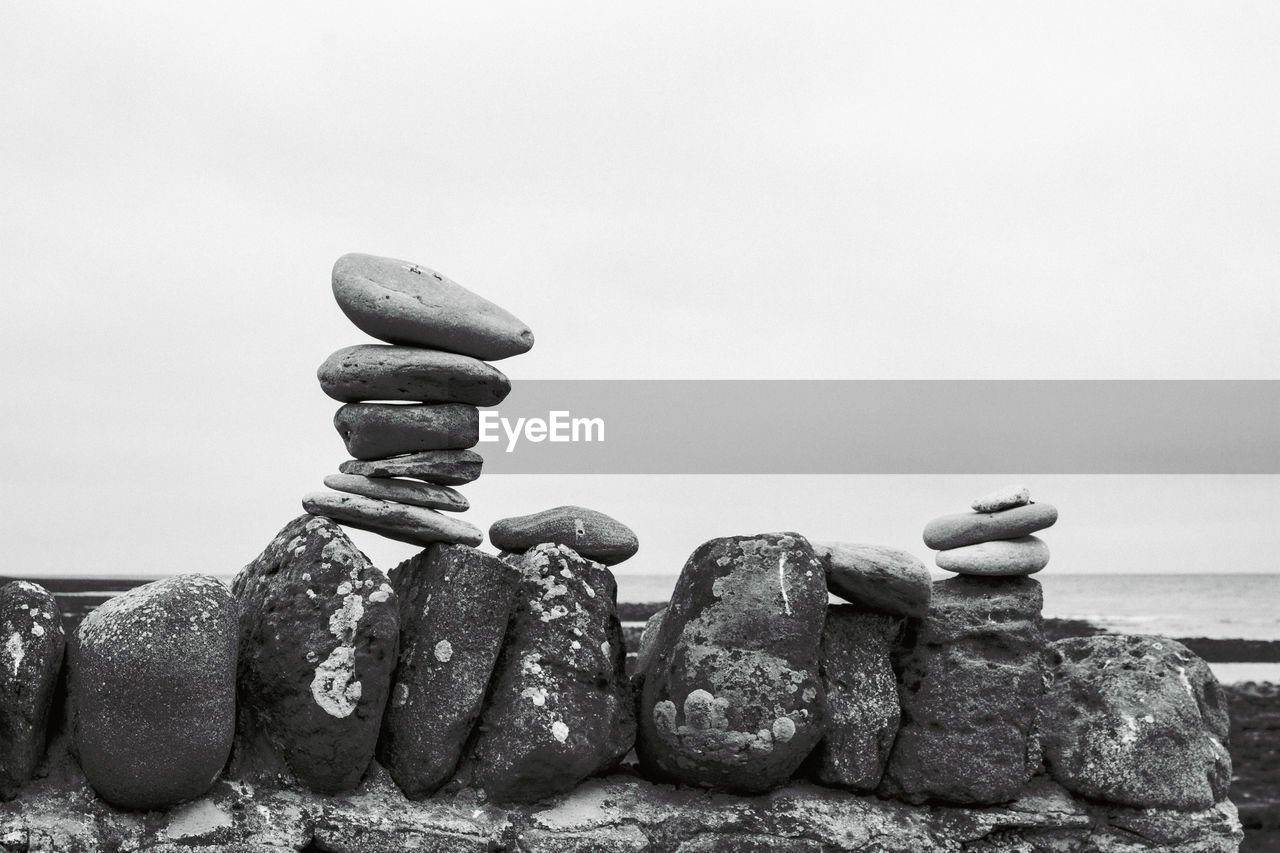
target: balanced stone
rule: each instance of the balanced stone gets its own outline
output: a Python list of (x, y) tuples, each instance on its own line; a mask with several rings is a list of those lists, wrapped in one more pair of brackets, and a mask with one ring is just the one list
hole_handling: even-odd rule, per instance
[(1025, 536), (1014, 539), (989, 541), (941, 551), (936, 554), (935, 561), (939, 568), (958, 573), (970, 575), (1003, 576), (1028, 575), (1039, 571), (1047, 565), (1050, 556), (1047, 544), (1036, 536)]
[(494, 547), (514, 553), (522, 553), (540, 543), (553, 543), (567, 545), (582, 556), (605, 565), (616, 565), (637, 553), (639, 545), (636, 535), (629, 527), (601, 512), (576, 506), (561, 506), (532, 514), (499, 520), (490, 527), (489, 538)]
[(333, 353), (318, 369), (317, 374), (322, 390), (331, 398), (344, 402), (355, 402), (387, 400), (429, 402), (457, 402), (480, 406), (494, 406), (506, 398), (511, 385), (505, 375), (492, 366), (471, 357), (443, 351), (400, 346), (359, 345), (345, 348)]
[(1045, 758), (1050, 774), (1072, 792), (1093, 799), (1136, 808), (1177, 809), (1187, 811), (1206, 809), (1226, 796), (1233, 772), (1226, 745), (1229, 729), (1227, 699), (1207, 665), (1182, 644), (1160, 636), (1104, 635), (1062, 640), (1051, 645), (1052, 686), (1046, 698), (1042, 732)]
[(650, 774), (694, 785), (744, 792), (761, 792), (785, 783), (821, 739), (825, 723), (825, 699), (819, 671), (819, 652), (828, 599), (824, 570), (806, 539), (792, 532), (712, 539), (695, 550), (683, 567), (645, 669), (636, 673), (642, 681), (637, 752), (642, 765)]
[(335, 264), (332, 275), (333, 293), (344, 314), (361, 330), (388, 343), (446, 350), (487, 360), (496, 360), (529, 351), (534, 341), (533, 334), (525, 324), (510, 313), (433, 270), (410, 262), (355, 253), (342, 256)]
[(1029, 491), (1024, 485), (1009, 485), (993, 491), (974, 500), (971, 505), (972, 510), (981, 513), (991, 513), (1031, 503)]
[(879, 784), (900, 723), (900, 710), (895, 676), (890, 661), (891, 644), (901, 627), (902, 619), (887, 614), (866, 612), (849, 605), (829, 606), (822, 637), (821, 670), (829, 717), (824, 738), (814, 753), (815, 775), (824, 784), (860, 791), (873, 791)]
[(390, 578), (400, 601), (400, 646), (390, 700), (383, 719), (377, 756), (404, 793), (411, 798), (427, 797), (452, 776), (477, 718), (507, 629), (508, 620), (521, 579), (519, 571), (492, 556), (466, 546), (435, 544), (391, 571)]
[(493, 798), (502, 801), (531, 801), (566, 792), (588, 777), (611, 769), (631, 750), (635, 736), (634, 701), (625, 671), (625, 650), (615, 609), (616, 582), (608, 569), (562, 545), (541, 544), (517, 559), (522, 578), (505, 646), (501, 653), (473, 744), (457, 775), (460, 783), (482, 788)]
[(928, 570), (920, 560), (906, 551), (884, 546), (842, 543), (827, 543), (813, 542), (813, 550), (824, 566), (830, 592), (864, 609), (917, 618), (927, 612), (932, 588), (932, 580)]
[(443, 485), (461, 485), (476, 480), (481, 472), (483, 457), (471, 450), (445, 450), (410, 454), (375, 460), (348, 460), (339, 466), (340, 472), (375, 478), (405, 477)]
[(334, 416), (334, 424), (350, 454), (358, 459), (370, 460), (423, 451), (470, 448), (479, 441), (479, 418), (477, 407), (460, 403), (412, 405), (373, 403), (350, 403), (341, 407)]
[(924, 544), (932, 549), (943, 550), (957, 548), (986, 541), (1019, 538), (1051, 526), (1057, 521), (1058, 511), (1053, 505), (1045, 503), (1033, 503), (992, 513), (980, 513), (976, 512), (945, 515), (934, 519), (926, 525), (923, 534)]
[(352, 474), (335, 474), (324, 477), (324, 485), (334, 490), (407, 505), (447, 511), (466, 511), (469, 507), (469, 501), (460, 493), (450, 487), (416, 481), (390, 478), (375, 478)]
[(0, 745), (0, 800), (10, 800), (31, 777), (44, 752), (50, 707), (62, 665), (65, 643), (59, 610), (54, 596), (41, 586), (23, 581), (15, 581), (0, 587)]
[(398, 601), (385, 576), (351, 543), (342, 528), (327, 518), (304, 515), (287, 524), (259, 556), (239, 572), (232, 587), (241, 606), (239, 694), (241, 710), (237, 752), (244, 752), (239, 764), (242, 775), (275, 774), (286, 767), (300, 783), (320, 793), (330, 794), (355, 788), (372, 759), (396, 661), (398, 634)]
[(68, 703), (72, 745), (86, 778), (102, 798), (120, 809), (161, 809), (205, 793), (222, 770), (232, 746), (236, 718), (237, 606), (227, 588), (213, 576), (183, 575), (150, 583), (108, 600), (86, 616), (68, 645)]
[(919, 622), (909, 621), (900, 648), (905, 649), (896, 664), (903, 717), (879, 792), (915, 803), (936, 800), (961, 804), (988, 804), (1011, 800), (1040, 766), (1040, 754), (1033, 730), (1044, 685), (1046, 651), (1041, 613), (1042, 591), (1038, 582), (1028, 577), (992, 578), (962, 576), (935, 583), (928, 616)]
[(435, 542), (451, 542), (477, 546), (483, 539), (483, 533), (473, 525), (459, 519), (451, 518), (433, 510), (358, 495), (319, 491), (303, 496), (302, 505), (306, 512), (332, 519), (346, 525), (379, 534), (385, 537), (411, 544), (426, 546)]

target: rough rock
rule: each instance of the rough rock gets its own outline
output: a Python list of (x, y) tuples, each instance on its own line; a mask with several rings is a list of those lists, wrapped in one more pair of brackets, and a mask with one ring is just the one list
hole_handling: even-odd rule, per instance
[(340, 465), (339, 470), (343, 473), (378, 478), (405, 477), (442, 485), (461, 485), (476, 480), (481, 472), (483, 457), (471, 450), (445, 450), (402, 455), (378, 460), (348, 460)]
[(489, 530), (490, 542), (497, 548), (514, 553), (522, 553), (541, 543), (552, 543), (566, 545), (585, 558), (607, 565), (615, 565), (631, 557), (637, 552), (639, 545), (636, 535), (629, 527), (601, 512), (577, 506), (561, 506), (528, 515), (503, 519), (494, 523)]
[(1046, 649), (1043, 630), (1041, 586), (1031, 577), (991, 578), (962, 576), (935, 583), (929, 613), (922, 621), (909, 621), (895, 669), (899, 674), (899, 697), (904, 716), (881, 784), (881, 793), (915, 802), (935, 800), (957, 803), (999, 803), (1013, 798), (1040, 765), (1040, 751), (1034, 733), (1038, 706), (1044, 691)]
[(479, 416), (477, 407), (459, 403), (415, 405), (380, 403), (350, 403), (339, 408), (334, 417), (334, 425), (352, 456), (364, 460), (373, 460), (405, 454), (436, 450), (463, 449), (473, 447), (479, 441)]
[(209, 575), (181, 575), (143, 585), (106, 601), (85, 618), (68, 644), (68, 700), (71, 741), (86, 778), (104, 800), (124, 809), (161, 809), (205, 793), (217, 778), (231, 749), (236, 717), (237, 607), (225, 585)]
[(635, 664), (635, 672), (642, 672), (647, 669), (654, 653), (656, 640), (661, 631), (667, 608), (664, 607), (657, 611), (647, 620), (641, 633), (637, 647), (637, 658)]
[(477, 718), (502, 645), (521, 576), (517, 570), (494, 557), (466, 546), (436, 544), (395, 568), (389, 575), (400, 601), (400, 650), (389, 703), (383, 719), (377, 756), (409, 798), (429, 796), (452, 776)]
[(0, 586), (0, 800), (9, 800), (30, 779), (45, 750), (48, 719), (54, 692), (63, 663), (65, 640), (57, 603), (49, 591), (34, 583), (16, 581)]
[(1205, 809), (1226, 796), (1231, 777), (1231, 760), (1225, 746), (1228, 738), (1227, 699), (1207, 665), (1183, 645), (1167, 638), (1135, 635), (1102, 635), (1058, 641), (1050, 646), (1052, 683), (1045, 705), (1042, 737), (1046, 762), (1051, 774), (1071, 791), (1087, 797), (1136, 808)]
[(351, 542), (339, 526), (327, 518), (304, 515), (287, 524), (259, 556), (239, 572), (232, 587), (240, 605), (239, 725), (236, 770), (246, 776), (269, 775), (287, 767), (298, 782), (322, 794), (353, 789), (367, 768), (374, 751), (396, 659), (398, 635), (398, 601), (386, 578)]
[(900, 710), (895, 675), (890, 662), (891, 643), (902, 626), (902, 618), (880, 613), (869, 613), (849, 605), (829, 606), (822, 637), (821, 674), (827, 699), (828, 719), (825, 736), (813, 755), (815, 777), (823, 783), (853, 790), (872, 791), (878, 786), (899, 726)]
[(395, 540), (423, 546), (438, 542), (450, 542), (477, 546), (484, 537), (479, 529), (463, 520), (446, 516), (434, 510), (356, 495), (333, 492), (319, 491), (305, 495), (302, 500), (304, 510), (313, 515), (326, 517), (352, 527), (376, 533)]
[(862, 608), (897, 615), (917, 617), (927, 612), (932, 588), (932, 580), (928, 570), (918, 558), (904, 550), (883, 546), (846, 543), (825, 543), (813, 542), (812, 546), (815, 554), (823, 563), (830, 592)]
[(993, 513), (960, 513), (941, 516), (930, 521), (924, 529), (923, 538), (925, 545), (936, 550), (952, 549), (987, 541), (1019, 538), (1051, 526), (1057, 521), (1058, 511), (1053, 505), (1045, 503), (1033, 503)]
[(616, 610), (616, 582), (607, 567), (585, 559), (566, 546), (547, 543), (536, 546), (517, 562), (522, 578), (505, 642), (475, 737), (458, 775), (460, 782), (482, 788), (495, 800), (526, 802), (565, 792), (586, 778), (611, 769), (631, 750), (635, 736), (634, 701), (625, 671), (625, 650)]
[(1008, 485), (979, 497), (971, 503), (971, 507), (975, 512), (984, 513), (991, 513), (1031, 503), (1029, 489), (1024, 485)]
[(496, 406), (509, 394), (510, 384), (506, 376), (494, 367), (471, 357), (443, 351), (399, 346), (359, 345), (337, 350), (318, 369), (317, 374), (322, 390), (331, 398), (344, 402), (382, 401), (455, 402), (481, 406)]
[(344, 313), (361, 331), (389, 343), (450, 351), (486, 360), (497, 360), (529, 351), (534, 342), (533, 334), (526, 325), (512, 314), (435, 271), (411, 262), (354, 253), (340, 257), (333, 268), (332, 283), (335, 298)]
[(410, 480), (367, 477), (354, 474), (331, 474), (324, 477), (324, 485), (334, 490), (413, 506), (446, 511), (466, 511), (469, 507), (469, 501), (460, 493), (450, 487)]
[(1047, 565), (1050, 555), (1048, 545), (1042, 540), (1034, 536), (1026, 536), (1015, 539), (990, 541), (937, 552), (935, 560), (939, 568), (962, 574), (989, 576), (1016, 576), (1036, 573)]
[(819, 673), (819, 648), (828, 599), (824, 571), (807, 540), (793, 532), (713, 539), (696, 549), (685, 564), (664, 617), (648, 666), (637, 674), (642, 680), (637, 751), (643, 767), (652, 775), (707, 787), (746, 792), (764, 791), (784, 783), (821, 739), (825, 722), (825, 699)]

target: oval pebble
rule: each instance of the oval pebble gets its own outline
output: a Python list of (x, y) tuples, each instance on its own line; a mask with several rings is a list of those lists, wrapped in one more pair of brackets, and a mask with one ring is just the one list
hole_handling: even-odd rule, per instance
[(471, 357), (449, 352), (402, 346), (359, 345), (344, 348), (334, 353), (319, 367), (317, 374), (322, 390), (333, 399), (345, 402), (384, 401), (457, 402), (480, 406), (494, 406), (506, 398), (511, 385), (505, 375), (492, 366)]
[(303, 510), (314, 515), (326, 517), (347, 526), (376, 533), (397, 541), (424, 546), (436, 542), (451, 542), (474, 546), (480, 544), (484, 536), (478, 528), (462, 520), (449, 517), (430, 509), (416, 507), (350, 494), (322, 491), (306, 495), (302, 500)]
[(924, 545), (936, 550), (952, 549), (992, 540), (1011, 539), (1027, 535), (1051, 526), (1057, 521), (1058, 513), (1055, 506), (1045, 503), (1033, 503), (993, 513), (961, 513), (942, 516), (934, 519), (927, 524), (923, 532)]
[(1021, 485), (1009, 485), (993, 491), (978, 498), (972, 502), (971, 507), (974, 511), (987, 513), (996, 512), (1031, 503), (1028, 487)]
[(1043, 569), (1049, 560), (1049, 549), (1044, 541), (1034, 536), (1026, 536), (1015, 539), (988, 541), (958, 548), (939, 551), (935, 559), (939, 568), (959, 574), (989, 576), (1017, 576), (1033, 574)]

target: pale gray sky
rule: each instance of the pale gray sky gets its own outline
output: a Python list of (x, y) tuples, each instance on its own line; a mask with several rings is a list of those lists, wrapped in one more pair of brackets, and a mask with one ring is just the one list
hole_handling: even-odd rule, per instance
[[(1267, 3), (710, 4), (82, 4), (13, 2), (0, 6), (0, 229), (7, 280), (0, 338), (0, 444), (7, 452), (0, 509), (7, 573), (235, 571), (299, 510), (298, 499), (345, 457), (313, 370), (335, 348), (367, 341), (339, 312), (329, 292), (329, 267), (348, 250), (408, 258), (436, 268), (521, 316), (538, 336), (533, 352), (498, 364), (514, 378), (1280, 378), (1280, 296), (1280, 7)], [(597, 503), (641, 530), (647, 571), (674, 570), (697, 541), (717, 534), (810, 525), (817, 536), (898, 543), (936, 512), (956, 511), (988, 483), (954, 478), (740, 483), (495, 477), (468, 488), (476, 523), (561, 503)], [(1250, 571), (1272, 570), (1277, 479), (1045, 481), (1016, 471), (1064, 511), (1053, 545), (1076, 549), (1072, 572), (1145, 564), (1213, 564), (1192, 545), (1217, 542)], [(1143, 498), (1141, 531), (1080, 507)], [(361, 536), (376, 561), (407, 551)], [(891, 517), (877, 494), (887, 487), (898, 497)]]

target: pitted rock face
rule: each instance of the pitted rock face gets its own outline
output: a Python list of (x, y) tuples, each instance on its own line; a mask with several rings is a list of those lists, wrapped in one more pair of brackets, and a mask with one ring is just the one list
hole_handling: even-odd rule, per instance
[(185, 575), (150, 583), (110, 599), (86, 616), (68, 646), (68, 700), (72, 743), (88, 781), (103, 799), (122, 809), (159, 809), (197, 796), (209, 789), (226, 762), (235, 730), (235, 678), (237, 659), (237, 605), (223, 583), (209, 576)]
[(1046, 700), (1042, 738), (1049, 772), (1068, 789), (1083, 796), (1137, 808), (1205, 809), (1226, 796), (1231, 777), (1231, 760), (1227, 751), (1228, 721), (1226, 698), (1208, 666), (1181, 643), (1162, 637), (1120, 635), (1068, 639), (1051, 644), (1053, 682)]
[(496, 801), (527, 802), (569, 791), (584, 779), (612, 768), (631, 750), (635, 737), (634, 701), (625, 672), (625, 650), (615, 608), (617, 584), (609, 570), (562, 545), (541, 544), (520, 557), (506, 558), (520, 569), (522, 579), (506, 639), (473, 743), (458, 773), (458, 782), (484, 788)]
[(336, 523), (326, 518), (304, 514), (285, 527), (259, 556), (238, 574), (232, 587), (241, 606), (240, 633), (238, 770), (251, 774), (272, 762), (252, 747), (258, 730), (274, 753), (304, 785), (324, 794), (353, 789), (364, 773), (373, 755), (395, 661), (398, 636), (398, 601), (386, 577), (367, 560)]
[(23, 581), (15, 581), (0, 587), (0, 800), (10, 799), (31, 776), (44, 751), (50, 705), (63, 661), (65, 641), (59, 612), (54, 596), (41, 586)]
[(711, 540), (697, 549), (684, 566), (643, 671), (636, 671), (642, 692), (639, 710), (637, 751), (643, 765), (656, 775), (702, 786), (748, 792), (768, 790), (785, 782), (820, 740), (825, 722), (825, 695), (819, 675), (819, 649), (827, 602), (825, 572), (808, 542), (797, 533), (779, 533)]

